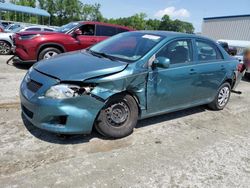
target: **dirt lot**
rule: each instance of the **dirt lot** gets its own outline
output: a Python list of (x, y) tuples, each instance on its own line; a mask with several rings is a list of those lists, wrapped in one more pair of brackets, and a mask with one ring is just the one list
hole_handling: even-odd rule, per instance
[(244, 93), (240, 95), (233, 94), (230, 103), (224, 111), (217, 112), (211, 111), (204, 106), (140, 121), (133, 135), (119, 140), (107, 140), (95, 133), (89, 136), (74, 136), (66, 139), (40, 130), (22, 122), (19, 105), (18, 90), (20, 82), (26, 71), (23, 67), (8, 66), (4, 63), (8, 57), (0, 57), (0, 178), (0, 187), (121, 187), (250, 187), (250, 82), (242, 81), (238, 89)]

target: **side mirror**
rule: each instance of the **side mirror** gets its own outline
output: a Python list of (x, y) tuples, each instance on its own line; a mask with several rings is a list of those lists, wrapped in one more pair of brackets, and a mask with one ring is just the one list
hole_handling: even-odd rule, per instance
[(156, 67), (167, 68), (170, 66), (170, 59), (169, 59), (165, 57), (157, 57), (154, 62), (154, 64)]
[(76, 36), (82, 35), (82, 31), (80, 29), (76, 29), (73, 33), (73, 37), (78, 37)]

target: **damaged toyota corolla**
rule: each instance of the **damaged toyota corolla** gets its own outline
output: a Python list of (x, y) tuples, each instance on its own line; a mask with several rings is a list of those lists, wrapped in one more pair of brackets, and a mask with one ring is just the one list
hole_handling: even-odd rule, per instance
[(63, 134), (90, 134), (94, 126), (99, 133), (108, 137), (119, 138), (126, 136), (132, 133), (138, 119), (142, 119), (199, 105), (208, 104), (213, 110), (222, 110), (228, 102), (231, 90), (235, 83), (238, 61), (230, 57), (221, 47), (211, 40), (196, 35), (159, 31), (136, 31), (119, 34), (88, 49), (56, 56), (52, 59), (40, 61), (29, 70), (22, 82), (20, 87), (21, 107), (24, 118), (37, 127), (52, 132)]

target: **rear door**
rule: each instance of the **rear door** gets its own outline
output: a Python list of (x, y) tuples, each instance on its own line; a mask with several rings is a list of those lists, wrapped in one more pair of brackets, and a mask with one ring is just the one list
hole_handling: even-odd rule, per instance
[(225, 61), (223, 56), (217, 45), (210, 41), (201, 39), (197, 39), (196, 41), (195, 39), (196, 55), (196, 62), (197, 66), (196, 66), (199, 73), (199, 80), (196, 84), (196, 91), (194, 96), (194, 100), (198, 102), (204, 102), (212, 100), (215, 96), (219, 87), (222, 83), (226, 77), (226, 73), (227, 73), (225, 65)]

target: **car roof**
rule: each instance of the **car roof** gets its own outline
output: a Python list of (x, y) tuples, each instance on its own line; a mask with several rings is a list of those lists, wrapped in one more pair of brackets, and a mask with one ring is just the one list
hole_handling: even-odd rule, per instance
[(80, 21), (76, 22), (71, 22), (74, 23), (89, 24), (94, 24), (99, 25), (110, 26), (118, 28), (122, 28), (128, 30), (133, 31), (134, 29), (130, 27), (119, 25), (107, 23), (94, 21)]
[(37, 25), (32, 25), (24, 27), (27, 28), (45, 28), (54, 29), (52, 28), (47, 26)]
[(216, 42), (214, 41), (213, 40), (203, 36), (194, 34), (185, 33), (177, 32), (168, 31), (148, 30), (143, 30), (141, 31), (132, 31), (135, 32), (149, 34), (153, 35), (157, 35), (167, 38), (173, 38), (180, 37), (178, 38), (185, 37), (183, 38), (188, 37), (194, 38), (207, 40), (211, 41)]

